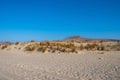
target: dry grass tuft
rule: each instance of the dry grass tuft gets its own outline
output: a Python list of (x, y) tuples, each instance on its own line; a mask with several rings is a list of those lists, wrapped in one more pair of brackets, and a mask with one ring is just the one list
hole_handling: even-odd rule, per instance
[[(62, 53), (79, 53), (77, 52), (81, 50), (94, 51), (104, 51), (115, 50), (120, 51), (120, 44), (114, 45), (107, 45), (109, 44), (106, 45), (102, 43), (94, 43), (96, 42), (84, 44), (80, 43), (75, 44), (77, 45), (73, 44), (76, 42), (66, 42), (68, 43), (64, 42), (52, 42), (46, 41), (38, 43), (39, 42), (32, 41), (30, 41), (35, 43), (27, 43), (27, 47), (25, 44), (23, 47), (26, 46), (24, 49), (26, 50), (24, 51), (32, 51), (37, 50), (39, 52), (45, 53), (46, 51), (49, 52), (53, 53), (57, 52)], [(20, 43), (16, 42), (16, 46), (17, 45)]]
[(8, 47), (8, 45), (4, 45), (0, 48), (3, 49), (4, 49)]
[(76, 53), (78, 53), (77, 49), (75, 48), (77, 47), (73, 47), (72, 49), (71, 47), (71, 52)]
[(37, 48), (34, 46), (29, 45), (30, 46), (25, 47), (25, 51), (33, 51)]
[(83, 50), (84, 48), (85, 47), (81, 44), (79, 47), (80, 50)]
[(36, 50), (43, 53), (47, 50), (47, 47), (40, 47)]
[(16, 42), (15, 45), (19, 45), (20, 43), (21, 42)]

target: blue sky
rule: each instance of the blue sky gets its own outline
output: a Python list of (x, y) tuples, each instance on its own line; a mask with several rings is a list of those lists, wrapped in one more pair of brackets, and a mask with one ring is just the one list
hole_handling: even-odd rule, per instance
[(120, 0), (0, 0), (0, 41), (24, 41), (35, 40), (39, 41), (44, 40), (51, 40), (62, 39), (68, 36), (72, 36), (77, 35), (84, 37), (91, 38), (103, 38), (116, 39), (120, 39)]

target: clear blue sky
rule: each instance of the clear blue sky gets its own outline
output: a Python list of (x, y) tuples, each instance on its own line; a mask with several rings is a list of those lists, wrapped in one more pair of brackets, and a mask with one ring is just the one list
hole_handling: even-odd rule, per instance
[(120, 39), (120, 0), (0, 0), (0, 41), (19, 41), (38, 40), (38, 41), (45, 40), (51, 40), (62, 39), (68, 36), (72, 36), (77, 35), (90, 38), (103, 38), (116, 39)]

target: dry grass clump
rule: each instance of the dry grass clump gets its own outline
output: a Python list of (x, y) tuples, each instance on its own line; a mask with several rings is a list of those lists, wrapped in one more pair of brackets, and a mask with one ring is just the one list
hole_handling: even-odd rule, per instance
[(76, 48), (72, 48), (71, 51), (71, 52), (75, 53), (79, 53), (78, 52)]
[(35, 43), (31, 45), (29, 45), (24, 49), (27, 51), (35, 51), (33, 50), (38, 49), (36, 50), (43, 53), (47, 51), (50, 52), (55, 53), (55, 52), (70, 53), (78, 53), (79, 50), (97, 50), (102, 51), (106, 50), (105, 46), (103, 45), (99, 45), (95, 43), (91, 44), (88, 44), (83, 46), (82, 44), (79, 46), (75, 46), (74, 43), (69, 42), (71, 43), (69, 43), (55, 42), (43, 41), (45, 42)]
[(77, 52), (77, 48), (74, 44), (70, 43), (66, 44), (60, 44), (58, 45), (57, 43), (58, 48), (56, 49), (61, 52), (69, 52), (67, 53), (71, 52), (76, 53)]
[(100, 46), (95, 43), (91, 44), (88, 43), (84, 48), (87, 50), (98, 50), (96, 49)]
[(95, 43), (91, 44), (87, 44), (84, 48), (84, 49), (89, 50), (96, 51), (94, 50), (102, 51), (106, 51), (107, 49), (107, 47), (105, 45), (101, 44), (100, 45)]
[(44, 53), (47, 49), (47, 47), (40, 47), (36, 50), (41, 52)]
[(62, 53), (68, 52), (66, 48), (64, 48), (58, 51), (62, 52), (64, 52)]
[(44, 41), (46, 42), (40, 42), (39, 46), (40, 45), (41, 46), (50, 46), (51, 43), (48, 41)]
[(25, 47), (25, 51), (34, 51), (36, 48), (36, 46), (29, 45)]
[(0, 48), (3, 49), (4, 49), (8, 47), (8, 45), (4, 45)]
[[(37, 49), (39, 50), (37, 51), (42, 51), (43, 50), (43, 52), (48, 49), (50, 53), (51, 51), (52, 53), (56, 52), (56, 51), (65, 53), (66, 52), (73, 52), (77, 53), (77, 50), (75, 45), (71, 43), (62, 43), (52, 42), (47, 41), (43, 42), (40, 42), (39, 46), (41, 47)], [(43, 49), (44, 47), (45, 49)], [(75, 49), (75, 50), (74, 51), (74, 49)], [(47, 49), (46, 49), (46, 48), (47, 48)]]
[[(14, 46), (15, 48), (15, 49), (27, 51), (37, 51), (43, 53), (49, 52), (50, 53), (77, 53), (82, 50), (93, 51), (100, 51), (100, 52), (104, 51), (108, 51), (112, 50), (116, 51), (120, 51), (120, 43), (117, 43), (113, 44), (115, 43), (110, 44), (106, 43), (108, 44), (100, 43), (94, 43), (96, 42), (90, 43), (84, 43), (86, 44), (82, 43), (68, 42), (48, 42), (50, 41), (38, 42), (33, 41), (24, 43), (16, 42)], [(2, 47), (1, 45), (1, 49), (9, 48), (8, 45), (3, 45)]]
[(19, 45), (20, 43), (21, 42), (16, 42), (15, 45)]
[(105, 45), (101, 45), (97, 47), (97, 50), (102, 51), (106, 51), (106, 46)]
[(76, 45), (72, 42), (66, 42), (68, 43), (62, 42), (55, 42), (43, 41), (45, 42), (36, 43), (38, 42), (32, 43), (31, 42), (29, 46), (28, 44), (25, 48), (25, 51), (32, 51), (37, 50), (39, 52), (45, 53), (46, 51), (49, 52), (53, 53), (57, 52), (62, 53), (78, 53), (78, 51), (82, 50), (86, 50), (90, 51), (89, 50), (95, 51), (99, 51), (114, 50), (112, 49), (116, 50), (120, 50), (120, 45), (116, 45), (112, 46), (110, 45), (106, 45), (102, 43), (89, 43), (87, 44), (77, 43), (81, 45), (77, 45), (76, 43)]
[(85, 47), (81, 44), (79, 47), (80, 50), (83, 50), (84, 48)]
[(111, 50), (118, 51), (120, 51), (120, 43), (119, 43), (115, 45), (113, 45), (111, 46)]

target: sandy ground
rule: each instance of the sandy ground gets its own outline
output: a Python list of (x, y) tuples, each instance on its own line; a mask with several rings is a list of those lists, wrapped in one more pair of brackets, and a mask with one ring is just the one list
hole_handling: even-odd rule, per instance
[(107, 52), (104, 54), (89, 52), (85, 52), (78, 54), (57, 54), (53, 53), (49, 54), (35, 53), (31, 53), (15, 52), (0, 51), (0, 80), (120, 80), (120, 52), (110, 51), (112, 52)]

